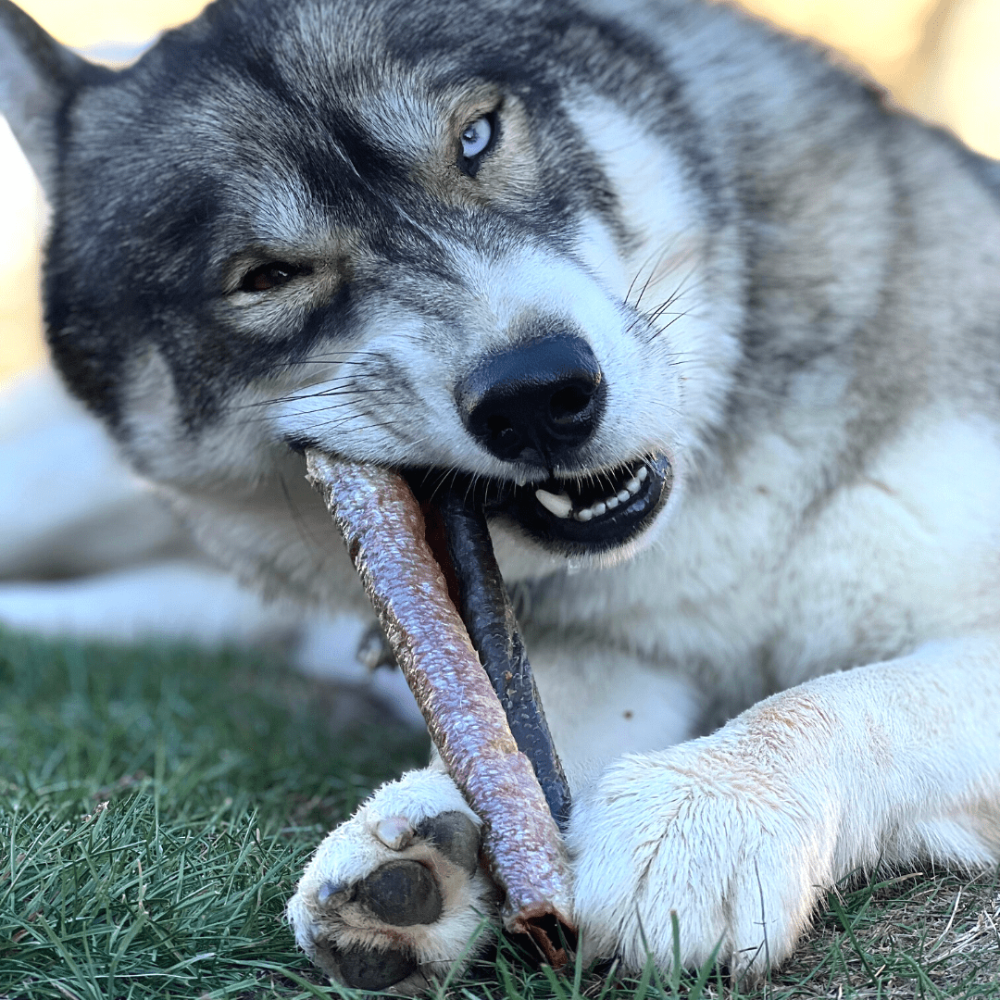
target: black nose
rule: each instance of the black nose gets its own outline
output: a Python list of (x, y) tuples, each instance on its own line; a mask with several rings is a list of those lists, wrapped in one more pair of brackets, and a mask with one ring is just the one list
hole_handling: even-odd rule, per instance
[(492, 455), (503, 460), (527, 462), (549, 469), (563, 461), (593, 434), (603, 409), (604, 385), (601, 370), (589, 345), (577, 336), (562, 334), (532, 341), (486, 357), (456, 388), (456, 399), (465, 427)]

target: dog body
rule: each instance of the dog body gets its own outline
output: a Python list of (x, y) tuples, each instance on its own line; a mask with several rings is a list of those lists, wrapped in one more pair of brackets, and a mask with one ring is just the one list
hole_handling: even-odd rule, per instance
[[(490, 497), (497, 556), (516, 595), (537, 681), (576, 796), (569, 838), (582, 947), (588, 955), (671, 964), (676, 911), (682, 963), (719, 959), (756, 972), (789, 954), (822, 890), (857, 868), (930, 861), (974, 869), (1000, 860), (1000, 171), (941, 133), (883, 109), (876, 95), (805, 47), (725, 8), (688, 2), (400, 2), (221, 0), (120, 74), (91, 67), (57, 47), (6, 0), (0, 0), (5, 111), (54, 202), (45, 286), (52, 355), (71, 388), (104, 421), (131, 462), (186, 514), (201, 542), (253, 584), (327, 607), (365, 607), (360, 589), (323, 506), (303, 482), (304, 446), (404, 469), (426, 481), (457, 474)], [(288, 909), (299, 942), (328, 973), (354, 986), (412, 988), (453, 966), (484, 917), (493, 921), (495, 888), (475, 862), (478, 821), (437, 764), (385, 787), (321, 845)], [(401, 880), (407, 902), (389, 905), (388, 871)]]

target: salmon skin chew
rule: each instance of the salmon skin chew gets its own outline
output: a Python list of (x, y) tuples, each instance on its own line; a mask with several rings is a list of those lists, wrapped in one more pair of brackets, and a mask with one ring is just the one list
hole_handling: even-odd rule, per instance
[[(483, 823), (483, 843), (495, 880), (506, 893), (501, 916), (508, 931), (531, 936), (551, 964), (558, 966), (567, 961), (561, 938), (573, 939), (571, 875), (561, 835), (535, 772), (561, 777), (561, 770), (535, 698), (540, 726), (525, 725), (525, 684), (516, 684), (517, 728), (545, 735), (532, 741), (535, 749), (547, 747), (554, 759), (534, 766), (516, 742), (501, 703), (451, 597), (445, 573), (427, 542), (425, 516), (403, 476), (380, 467), (340, 460), (310, 449), (306, 454), (309, 481), (318, 489), (348, 545), (349, 553), (448, 772)], [(478, 569), (481, 577), (466, 594), (503, 584), (498, 571), (482, 573), (493, 557), (477, 550), (482, 539), (469, 526), (466, 515), (452, 505), (441, 513), (445, 525), (459, 525), (456, 576), (464, 568)], [(489, 645), (493, 649), (499, 633), (488, 625), (489, 611), (480, 615), (474, 628), (482, 634), (493, 632)], [(570, 800), (563, 778), (563, 789), (551, 796), (562, 811)], [(506, 615), (505, 598), (490, 601)]]
[(495, 558), (483, 507), (467, 500), (467, 492), (461, 488), (444, 488), (436, 497), (436, 511), (442, 520), (448, 555), (454, 574), (457, 593), (457, 607), (469, 633), (473, 645), (499, 699), (518, 747), (531, 761), (552, 815), (563, 833), (568, 823), (571, 802), (567, 782), (546, 722), (512, 606)]

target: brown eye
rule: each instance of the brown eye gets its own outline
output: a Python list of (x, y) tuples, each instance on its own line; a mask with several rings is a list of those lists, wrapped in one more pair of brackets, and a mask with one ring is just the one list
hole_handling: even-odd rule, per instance
[(309, 273), (309, 269), (304, 267), (280, 261), (275, 261), (260, 266), (248, 272), (244, 277), (240, 287), (240, 291), (251, 292), (264, 292), (288, 283), (295, 277), (301, 274)]

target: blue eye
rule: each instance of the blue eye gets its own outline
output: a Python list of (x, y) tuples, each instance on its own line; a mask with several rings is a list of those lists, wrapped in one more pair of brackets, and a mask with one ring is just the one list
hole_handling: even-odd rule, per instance
[(493, 128), (488, 118), (484, 116), (471, 123), (462, 132), (461, 137), (463, 156), (467, 159), (473, 159), (485, 151), (489, 145), (493, 134)]

